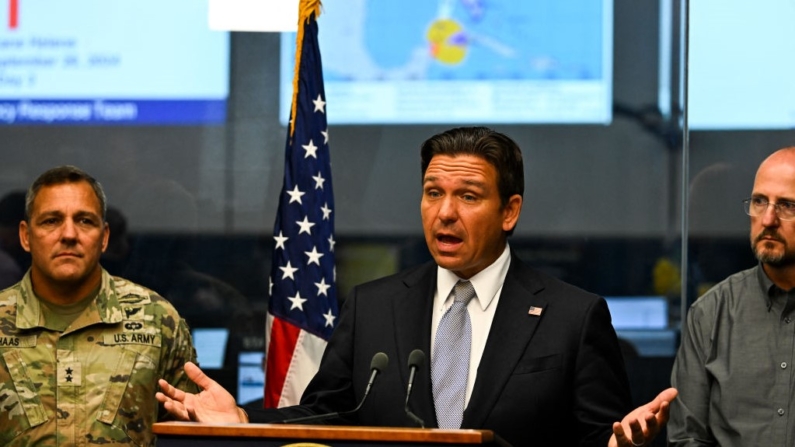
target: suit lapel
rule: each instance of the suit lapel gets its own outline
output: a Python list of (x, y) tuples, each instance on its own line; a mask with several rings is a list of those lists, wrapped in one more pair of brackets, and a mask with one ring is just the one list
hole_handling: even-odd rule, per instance
[(436, 284), (436, 263), (430, 263), (408, 274), (403, 280), (406, 287), (401, 296), (396, 297), (393, 304), (395, 320), (394, 325), (396, 329), (395, 340), (398, 358), (393, 360), (397, 362), (403, 378), (404, 385), (408, 385), (408, 357), (413, 349), (421, 349), (425, 354), (425, 361), (416, 373), (410, 403), (411, 410), (425, 422), (426, 426), (435, 426), (436, 422), (430, 375), (431, 324), (433, 300)]
[(518, 258), (512, 256), (511, 265), (505, 279), (498, 304), (479, 366), (472, 394), (463, 419), (463, 427), (481, 427), (500, 396), (502, 391), (537, 327), (540, 317), (527, 314), (531, 306), (546, 308), (547, 303), (540, 295), (543, 285), (532, 270), (524, 265)]

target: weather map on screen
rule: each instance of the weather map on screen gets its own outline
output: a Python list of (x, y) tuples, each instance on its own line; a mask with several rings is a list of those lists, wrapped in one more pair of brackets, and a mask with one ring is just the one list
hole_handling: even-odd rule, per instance
[(225, 120), (229, 81), (229, 33), (208, 30), (207, 0), (35, 0), (0, 0), (0, 124), (191, 124), (220, 123)]
[[(489, 122), (494, 123), (609, 123), (611, 119), (612, 83), (612, 0), (528, 0), (520, 2), (508, 0), (326, 0), (318, 22), (329, 122), (340, 124)], [(286, 33), (282, 35), (281, 68), (281, 121), (286, 124), (291, 99), (295, 33)]]

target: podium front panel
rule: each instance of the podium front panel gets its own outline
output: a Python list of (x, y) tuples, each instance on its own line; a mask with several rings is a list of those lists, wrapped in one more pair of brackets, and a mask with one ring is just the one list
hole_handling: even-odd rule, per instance
[(330, 447), (409, 446), (419, 447), (426, 446), (509, 446), (489, 430), (453, 430), (381, 427), (358, 427), (272, 424), (208, 424), (184, 422), (163, 422), (154, 425), (153, 430), (158, 437), (157, 443), (158, 447), (196, 447), (219, 446), (246, 447), (250, 446), (265, 447), (295, 447), (326, 446)]

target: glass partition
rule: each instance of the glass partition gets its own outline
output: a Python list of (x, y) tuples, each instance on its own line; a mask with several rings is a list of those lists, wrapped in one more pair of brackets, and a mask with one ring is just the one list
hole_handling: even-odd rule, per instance
[(750, 196), (757, 167), (763, 159), (776, 150), (795, 144), (795, 107), (793, 83), (788, 75), (793, 69), (793, 59), (785, 56), (795, 50), (792, 40), (784, 36), (786, 25), (795, 19), (795, 7), (788, 1), (767, 0), (759, 3), (700, 1), (690, 2), (689, 64), (689, 92), (687, 106), (689, 113), (689, 169), (688, 186), (690, 210), (688, 217), (690, 254), (689, 270), (692, 274), (688, 286), (690, 303), (713, 285), (730, 275), (756, 265), (749, 241), (749, 218), (743, 211), (742, 200)]
[[(681, 313), (687, 312), (691, 305), (715, 285), (728, 277), (758, 265), (751, 246), (751, 220), (743, 208), (743, 200), (750, 197), (757, 168), (766, 157), (777, 150), (795, 144), (795, 108), (793, 82), (787, 74), (792, 72), (795, 43), (784, 34), (795, 17), (795, 4), (789, 1), (769, 0), (754, 2), (679, 1), (682, 27), (679, 56), (681, 85), (680, 102), (683, 106), (682, 199), (683, 266)], [(733, 352), (730, 377), (764, 377), (765, 362), (755, 371), (749, 372), (734, 345), (725, 352)], [(722, 396), (723, 404), (716, 403), (714, 389), (737, 389), (718, 373), (720, 385), (714, 385), (710, 403), (710, 424), (726, 415), (716, 408), (737, 397)], [(740, 310), (732, 304), (724, 306), (728, 314), (741, 315), (736, 321), (756, 321), (746, 309)], [(709, 359), (709, 371), (720, 371), (728, 361), (721, 354)], [(753, 389), (756, 395), (766, 395), (766, 386), (761, 378)], [(743, 331), (732, 321), (733, 328), (724, 327), (718, 332), (737, 334)], [(738, 303), (753, 297), (737, 283), (732, 288), (749, 294), (739, 297)], [(753, 412), (741, 405), (732, 407), (731, 412)], [(710, 340), (712, 346), (725, 346), (725, 339)], [(746, 433), (732, 433), (747, 440), (753, 437)], [(751, 332), (761, 331), (762, 326), (754, 324)], [(725, 426), (736, 425), (736, 421), (726, 420)], [(694, 377), (689, 383), (698, 383)], [(746, 406), (755, 404), (743, 401)]]

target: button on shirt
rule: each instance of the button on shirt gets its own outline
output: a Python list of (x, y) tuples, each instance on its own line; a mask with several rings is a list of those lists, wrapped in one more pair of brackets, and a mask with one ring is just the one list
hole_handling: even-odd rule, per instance
[[(510, 263), (510, 250), (507, 244), (504, 251), (496, 261), (486, 268), (469, 279), (475, 289), (476, 297), (470, 301), (467, 308), (470, 316), (472, 332), (470, 363), (465, 402), (466, 406), (472, 393), (479, 363), (481, 359), (502, 288)], [(434, 299), (432, 327), (432, 347), (441, 318), (447, 309), (452, 306), (454, 299), (452, 292), (455, 285), (461, 278), (457, 277), (453, 272), (439, 267), (437, 273), (437, 288)], [(431, 356), (435, 355), (432, 350)]]
[(795, 419), (791, 419), (795, 378), (791, 366), (795, 352), (795, 326), (792, 321), (795, 304), (795, 290), (785, 291), (774, 285), (761, 267), (757, 266), (729, 277), (714, 287), (692, 305), (688, 313), (672, 375), (672, 385), (679, 389), (679, 397), (672, 402), (668, 432), (670, 446), (718, 445), (725, 447), (740, 446), (795, 446)]

